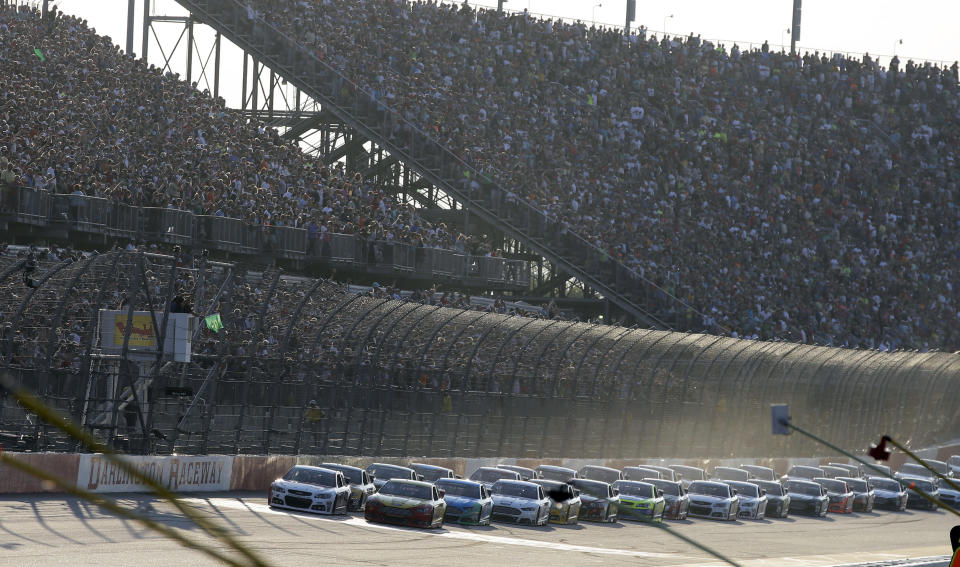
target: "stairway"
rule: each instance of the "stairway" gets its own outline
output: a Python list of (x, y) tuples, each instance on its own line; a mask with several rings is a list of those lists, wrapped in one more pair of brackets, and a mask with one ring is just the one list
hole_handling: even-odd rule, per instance
[[(555, 264), (559, 268), (598, 292), (640, 325), (657, 329), (668, 329), (663, 313), (679, 313), (679, 302), (659, 287), (637, 276), (620, 263), (606, 257), (603, 251), (577, 235), (562, 231), (542, 213), (512, 195), (478, 168), (464, 161), (388, 108), (339, 72), (318, 59), (311, 51), (262, 20), (250, 20), (244, 5), (237, 0), (176, 0), (198, 20), (212, 27), (280, 76), (320, 103), (322, 108), (353, 129), (359, 137), (372, 140), (487, 222)], [(479, 189), (469, 181), (478, 180)]]

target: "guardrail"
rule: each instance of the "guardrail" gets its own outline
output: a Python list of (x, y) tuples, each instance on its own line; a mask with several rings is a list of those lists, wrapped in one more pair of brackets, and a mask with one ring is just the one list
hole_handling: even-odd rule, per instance
[(139, 207), (90, 196), (67, 194), (55, 194), (26, 187), (1, 185), (0, 220), (21, 224), (136, 241), (141, 240), (158, 243), (200, 246), (238, 255), (268, 255), (309, 264), (320, 263), (376, 274), (415, 275), (421, 278), (464, 282), (471, 286), (518, 290), (530, 288), (530, 266), (528, 261), (473, 256), (446, 249), (419, 247), (405, 243), (386, 241), (372, 241), (356, 235), (323, 233), (312, 239), (306, 229), (283, 226), (254, 225), (235, 218), (194, 214), (188, 211), (169, 208)]

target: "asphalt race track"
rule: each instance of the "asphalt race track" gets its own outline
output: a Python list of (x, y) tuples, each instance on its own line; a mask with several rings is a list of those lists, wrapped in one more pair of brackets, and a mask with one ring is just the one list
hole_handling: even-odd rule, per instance
[[(627, 522), (612, 525), (587, 523), (577, 526), (521, 527), (499, 524), (487, 528), (450, 526), (431, 531), (368, 524), (357, 514), (335, 518), (268, 509), (263, 493), (238, 495), (207, 495), (188, 498), (188, 502), (232, 531), (239, 539), (276, 565), (552, 565), (594, 565), (620, 563), (649, 566), (684, 566), (721, 565), (701, 552), (655, 527)], [(749, 566), (835, 566), (949, 554), (948, 532), (955, 519), (944, 511), (895, 513), (883, 512), (817, 519), (796, 516), (785, 520), (723, 522), (697, 519), (666, 524)], [(31, 496), (0, 498), (0, 565), (34, 566), (61, 565), (211, 565), (217, 563), (206, 556), (184, 548), (136, 524), (110, 515), (76, 498), (57, 496)], [(187, 532), (189, 536), (211, 542), (170, 505), (144, 495), (121, 495), (117, 501), (167, 525)]]

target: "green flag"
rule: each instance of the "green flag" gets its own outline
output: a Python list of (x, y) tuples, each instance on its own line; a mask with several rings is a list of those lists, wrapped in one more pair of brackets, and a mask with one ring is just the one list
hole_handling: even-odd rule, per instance
[(45, 62), (45, 58), (40, 49), (36, 48), (34, 50), (34, 54), (38, 57), (41, 63)]
[(222, 322), (219, 313), (215, 313), (204, 318), (205, 324), (207, 328), (217, 333), (223, 328)]

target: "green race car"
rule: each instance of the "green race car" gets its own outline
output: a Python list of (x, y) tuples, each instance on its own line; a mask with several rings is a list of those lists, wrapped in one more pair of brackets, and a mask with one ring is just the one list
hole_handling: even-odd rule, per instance
[(639, 481), (619, 480), (612, 484), (613, 488), (619, 491), (620, 502), (619, 507), (619, 517), (623, 519), (646, 521), (662, 522), (665, 508), (665, 500), (660, 489), (651, 484)]

